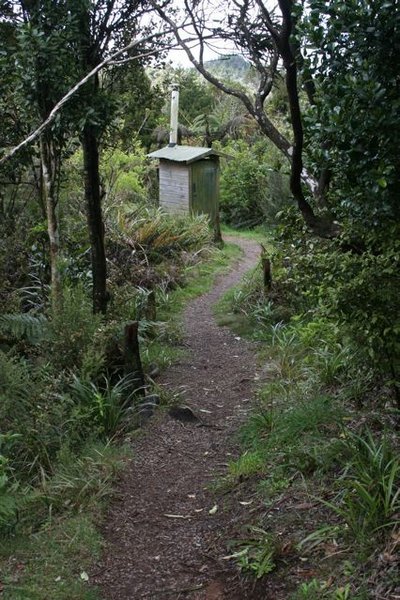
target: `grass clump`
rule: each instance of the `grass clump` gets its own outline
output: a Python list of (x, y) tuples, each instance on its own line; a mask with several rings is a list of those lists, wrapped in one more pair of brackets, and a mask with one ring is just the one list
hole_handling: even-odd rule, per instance
[(366, 549), (375, 543), (374, 536), (378, 534), (384, 535), (388, 529), (395, 527), (399, 524), (400, 502), (400, 462), (398, 457), (390, 443), (387, 434), (378, 440), (368, 429), (360, 434), (346, 431), (343, 447), (347, 460), (346, 468), (341, 477), (339, 496), (330, 506), (345, 522), (351, 535), (357, 540), (362, 548)]
[(88, 571), (94, 560), (100, 556), (101, 546), (101, 538), (91, 518), (82, 514), (78, 514), (66, 520), (54, 521), (33, 534), (29, 538), (16, 536), (0, 544), (0, 563), (2, 567), (2, 580), (3, 588), (2, 595), (5, 600), (41, 600), (46, 597), (55, 600), (98, 600), (100, 597), (94, 588), (89, 588), (89, 581)]

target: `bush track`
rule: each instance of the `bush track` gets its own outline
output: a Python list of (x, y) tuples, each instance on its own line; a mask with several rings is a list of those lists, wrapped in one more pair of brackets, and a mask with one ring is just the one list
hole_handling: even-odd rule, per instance
[(146, 426), (143, 434), (133, 442), (134, 455), (119, 484), (117, 496), (108, 514), (103, 532), (106, 540), (102, 562), (94, 567), (91, 580), (99, 586), (103, 597), (108, 600), (128, 600), (171, 598), (194, 598), (200, 600), (236, 599), (250, 597), (244, 590), (238, 590), (237, 572), (230, 562), (221, 558), (227, 553), (226, 542), (239, 531), (249, 509), (239, 503), (240, 494), (230, 498), (212, 491), (212, 482), (226, 472), (228, 462), (238, 454), (234, 435), (249, 411), (256, 372), (256, 354), (250, 343), (238, 338), (230, 330), (217, 326), (212, 312), (213, 306), (228, 289), (237, 284), (245, 273), (256, 264), (259, 256), (259, 245), (250, 239), (230, 238), (244, 250), (244, 256), (224, 275), (219, 277), (210, 292), (190, 302), (183, 315), (185, 336), (184, 341), (188, 351), (183, 358), (164, 373), (158, 383), (170, 391), (180, 392), (180, 403), (190, 406), (202, 422), (185, 423), (172, 418), (162, 411)]

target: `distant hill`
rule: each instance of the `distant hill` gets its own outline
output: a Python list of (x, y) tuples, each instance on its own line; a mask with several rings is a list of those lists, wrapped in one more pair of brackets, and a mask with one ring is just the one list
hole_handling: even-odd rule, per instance
[(233, 80), (247, 85), (251, 79), (251, 65), (243, 56), (235, 54), (223, 56), (217, 59), (206, 61), (205, 66), (209, 71), (220, 78)]

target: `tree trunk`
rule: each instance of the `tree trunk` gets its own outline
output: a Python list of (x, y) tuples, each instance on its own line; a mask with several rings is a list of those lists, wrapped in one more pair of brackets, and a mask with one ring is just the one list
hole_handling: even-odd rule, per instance
[(271, 262), (269, 258), (264, 257), (263, 259), (262, 257), (263, 280), (264, 287), (265, 291), (270, 291), (272, 286)]
[(84, 166), (84, 177), (85, 199), (91, 251), (93, 284), (93, 312), (106, 314), (108, 297), (106, 287), (107, 269), (104, 242), (104, 227), (102, 213), (100, 184), (98, 140), (92, 126), (86, 122), (82, 136), (82, 142)]
[[(286, 73), (286, 84), (294, 141), (291, 153), (291, 165), (290, 188), (305, 222), (313, 232), (322, 237), (336, 237), (340, 231), (338, 225), (329, 214), (321, 216), (315, 214), (312, 207), (305, 197), (302, 187), (303, 163), (302, 157), (304, 137), (297, 78), (297, 66), (293, 49), (291, 43), (291, 39), (293, 28), (292, 10), (293, 6), (292, 0), (278, 0), (283, 19), (282, 30), (277, 41)], [(317, 186), (312, 192), (318, 192)]]
[(263, 244), (261, 244), (261, 263), (263, 274), (263, 283), (265, 291), (270, 291), (272, 286), (272, 267), (271, 262), (267, 255), (267, 251)]
[(56, 209), (57, 205), (56, 180), (56, 153), (51, 140), (43, 136), (40, 141), (41, 166), (42, 184), (41, 188), (43, 199), (43, 203), (46, 210), (48, 235), (49, 239), (50, 253), (51, 289), (51, 301), (53, 313), (59, 313), (62, 308), (62, 289), (61, 278), (59, 268), (59, 262), (60, 244)]
[[(89, 120), (88, 115), (81, 134), (84, 168), (84, 179), (85, 201), (91, 252), (93, 287), (93, 312), (106, 314), (108, 299), (106, 287), (107, 269), (104, 242), (104, 227), (101, 203), (102, 198), (100, 184), (99, 159), (99, 127), (95, 127)], [(88, 73), (101, 62), (94, 31), (92, 29), (91, 14), (89, 4), (84, 3), (80, 4), (81, 12), (78, 11), (80, 36), (79, 59), (83, 74)], [(85, 86), (83, 94), (83, 101), (84, 109), (93, 111), (93, 106), (99, 93), (99, 79), (97, 73)], [(101, 119), (100, 114), (96, 111), (96, 119)]]

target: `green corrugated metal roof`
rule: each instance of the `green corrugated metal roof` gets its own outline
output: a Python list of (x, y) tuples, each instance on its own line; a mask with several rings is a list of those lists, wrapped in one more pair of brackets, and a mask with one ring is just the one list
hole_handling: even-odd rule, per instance
[(223, 154), (211, 148), (176, 145), (174, 146), (168, 146), (147, 155), (152, 158), (164, 159), (178, 162), (182, 162), (186, 164), (211, 156), (221, 156)]

